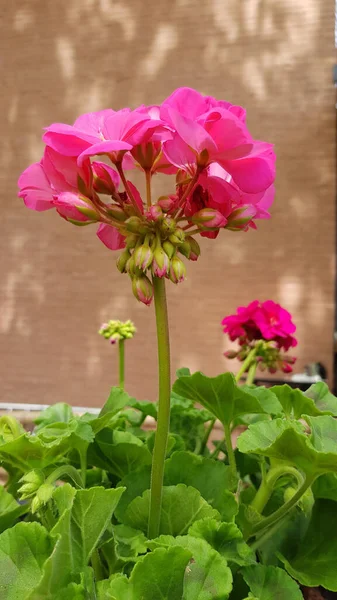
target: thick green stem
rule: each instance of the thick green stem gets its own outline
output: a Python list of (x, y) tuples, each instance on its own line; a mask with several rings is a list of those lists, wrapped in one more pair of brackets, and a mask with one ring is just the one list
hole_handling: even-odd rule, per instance
[(257, 367), (257, 362), (255, 361), (250, 365), (249, 369), (248, 374), (246, 381), (247, 386), (248, 385), (252, 385), (254, 382), (255, 375)]
[(70, 477), (76, 485), (80, 488), (84, 487), (83, 483), (82, 478), (76, 469), (71, 465), (62, 465), (56, 469), (47, 477), (45, 482), (46, 484), (50, 483), (52, 484), (63, 476), (66, 475)]
[(124, 339), (120, 339), (118, 344), (119, 350), (119, 387), (124, 390), (125, 378), (125, 341)]
[(238, 382), (239, 382), (242, 376), (247, 370), (250, 366), (255, 357), (257, 351), (254, 347), (249, 353), (235, 377), (237, 383)]
[(200, 448), (199, 453), (202, 455), (204, 452), (206, 448), (209, 438), (210, 435), (213, 429), (215, 423), (215, 419), (212, 419), (209, 424), (205, 431), (204, 437), (203, 437)]
[(254, 498), (251, 504), (252, 508), (261, 513), (269, 500), (273, 491), (276, 482), (281, 476), (289, 475), (295, 478), (297, 482), (299, 487), (303, 484), (304, 480), (301, 474), (294, 468), (290, 466), (286, 466), (284, 467), (276, 467), (271, 469), (268, 474), (264, 477), (255, 497)]
[(231, 430), (229, 422), (228, 424), (224, 424), (224, 435), (226, 447), (228, 461), (230, 466), (232, 470), (233, 475), (237, 474), (236, 473), (236, 463), (235, 456), (232, 444), (231, 435)]
[(157, 426), (153, 453), (151, 481), (150, 508), (148, 528), (148, 537), (152, 539), (158, 536), (159, 532), (161, 509), (164, 467), (169, 429), (170, 413), (170, 393), (171, 389), (170, 380), (170, 355), (169, 336), (168, 319), (166, 295), (164, 278), (153, 277), (154, 296), (157, 330), (159, 377), (159, 396)]
[(288, 513), (298, 502), (305, 493), (311, 486), (316, 478), (316, 474), (315, 476), (308, 476), (291, 499), (281, 507), (273, 513), (267, 517), (258, 522), (253, 528), (251, 532), (250, 537), (254, 536), (254, 535), (272, 525)]

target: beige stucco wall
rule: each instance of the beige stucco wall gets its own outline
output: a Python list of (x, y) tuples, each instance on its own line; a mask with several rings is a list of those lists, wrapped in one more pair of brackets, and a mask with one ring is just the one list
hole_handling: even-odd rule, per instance
[(100, 405), (106, 397), (111, 384), (116, 382), (116, 350), (96, 334), (100, 322), (108, 318), (132, 318), (138, 326), (138, 336), (127, 348), (127, 388), (133, 394), (154, 399), (156, 395), (156, 351), (154, 310), (137, 303), (131, 295), (128, 278), (119, 274), (114, 265), (116, 257), (96, 239), (93, 228), (75, 228), (51, 212), (42, 215), (26, 210), (16, 195), (16, 182), (20, 171), (41, 155), (41, 129), (53, 121), (72, 122), (78, 113), (110, 106), (117, 108), (159, 102), (177, 86), (187, 85), (247, 107), (249, 126), (255, 136), (275, 143), (278, 158), (277, 195), (270, 222), (261, 222), (258, 231), (245, 234), (223, 233), (216, 242), (204, 241), (199, 262), (188, 265), (188, 280), (179, 286), (168, 285), (174, 368), (186, 365), (213, 375), (228, 367), (223, 358), (224, 340), (219, 323), (224, 315), (255, 298), (280, 300), (293, 314), (299, 328), (298, 371), (309, 361), (321, 360), (331, 372), (334, 305), (335, 167), (335, 103), (332, 81), (334, 0), (206, 0), (147, 0), (14, 0), (1, 3), (1, 117), (0, 324), (1, 401), (48, 403), (63, 400), (79, 405)]

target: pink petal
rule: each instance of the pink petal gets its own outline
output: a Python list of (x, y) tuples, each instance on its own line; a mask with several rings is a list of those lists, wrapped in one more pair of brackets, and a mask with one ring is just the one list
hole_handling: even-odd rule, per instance
[(216, 144), (204, 128), (196, 122), (183, 116), (178, 112), (172, 109), (169, 109), (169, 114), (174, 127), (181, 138), (194, 150), (199, 153), (206, 149), (210, 153), (214, 153), (218, 150)]
[(106, 154), (104, 155), (117, 151), (129, 150), (133, 147), (126, 142), (118, 140), (111, 141), (105, 141), (92, 145), (82, 152), (78, 158), (78, 165), (81, 167), (86, 158), (92, 156)]
[(98, 226), (97, 235), (106, 247), (112, 250), (120, 249), (125, 247), (125, 237), (120, 234), (118, 230), (111, 226), (103, 223)]
[(113, 115), (116, 111), (109, 109), (105, 109), (100, 111), (86, 113), (77, 118), (74, 124), (75, 128), (85, 132), (90, 133), (96, 137), (98, 136), (98, 134), (102, 129), (105, 119)]
[(63, 217), (67, 219), (68, 218), (78, 221), (84, 222), (91, 221), (88, 217), (77, 210), (77, 207), (81, 207), (88, 208), (88, 204), (81, 199), (77, 194), (70, 192), (64, 192), (54, 198), (53, 204), (57, 208), (57, 212)]
[(136, 187), (131, 181), (127, 181), (128, 185), (135, 200), (137, 205), (142, 213), (144, 213), (144, 207), (142, 199), (138, 189)]
[(275, 178), (275, 169), (269, 160), (261, 157), (248, 157), (232, 161), (219, 161), (231, 174), (235, 182), (242, 191), (250, 193), (257, 193), (270, 187)]
[(182, 139), (176, 134), (174, 134), (173, 139), (168, 141), (163, 144), (163, 152), (168, 162), (178, 168), (184, 169), (193, 168), (196, 164), (196, 155)]

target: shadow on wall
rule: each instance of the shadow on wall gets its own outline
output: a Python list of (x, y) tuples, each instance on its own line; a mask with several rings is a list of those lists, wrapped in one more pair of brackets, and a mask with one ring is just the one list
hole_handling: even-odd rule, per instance
[(275, 142), (278, 159), (277, 195), (270, 222), (262, 222), (257, 233), (221, 235), (216, 242), (204, 240), (199, 264), (188, 265), (188, 281), (169, 291), (174, 368), (185, 364), (213, 375), (224, 369), (222, 332), (219, 323), (224, 315), (256, 298), (278, 300), (294, 314), (300, 339), (298, 370), (306, 363), (319, 360), (331, 371), (334, 306), (334, 92), (331, 80), (333, 57), (333, 0), (284, 0), (278, 4), (272, 0), (210, 0), (201, 4), (191, 0), (125, 0), (121, 2), (109, 0), (14, 1), (4, 8), (2, 41), (5, 45), (2, 106), (1, 206), (2, 210), (0, 324), (0, 371), (5, 401), (47, 402), (64, 400), (77, 404), (100, 405), (114, 380), (117, 353), (95, 333), (101, 321), (107, 318), (132, 318), (138, 326), (138, 336), (128, 349), (128, 390), (141, 396), (156, 397), (156, 379), (145, 374), (155, 372), (156, 349), (153, 311), (137, 304), (130, 293), (129, 281), (114, 269), (115, 256), (101, 245), (90, 228), (74, 228), (51, 213), (38, 215), (25, 209), (16, 197), (16, 181), (21, 170), (42, 155), (41, 129), (54, 121), (72, 122), (79, 113), (111, 106), (116, 108), (160, 101), (182, 84), (247, 107), (249, 126), (254, 136)]

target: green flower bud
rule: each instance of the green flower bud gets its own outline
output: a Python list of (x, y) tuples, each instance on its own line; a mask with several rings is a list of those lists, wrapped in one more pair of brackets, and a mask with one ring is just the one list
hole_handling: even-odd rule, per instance
[(127, 263), (131, 256), (131, 255), (128, 249), (125, 249), (118, 258), (116, 262), (117, 267), (118, 269), (121, 273), (125, 273), (126, 271), (126, 267)]
[(127, 216), (124, 211), (122, 207), (116, 204), (115, 206), (114, 204), (107, 207), (107, 212), (110, 216), (116, 220), (123, 222), (127, 219)]
[(191, 251), (191, 247), (188, 241), (184, 240), (186, 241), (179, 245), (179, 252), (189, 259), (190, 257)]
[(176, 284), (181, 282), (184, 281), (186, 273), (186, 268), (183, 262), (178, 256), (174, 256), (171, 261), (169, 276), (172, 282)]
[(186, 240), (190, 245), (190, 254), (189, 259), (193, 261), (196, 261), (200, 255), (201, 250), (199, 245), (197, 241), (191, 236), (186, 236)]
[(130, 216), (125, 222), (126, 230), (132, 233), (142, 234), (146, 234), (148, 232), (148, 228), (144, 221), (140, 218), (136, 216)]
[(152, 271), (155, 276), (160, 277), (164, 277), (168, 273), (170, 266), (170, 260), (167, 254), (161, 246), (157, 246), (154, 252), (152, 266)]
[(132, 289), (133, 293), (137, 300), (145, 304), (146, 305), (150, 305), (152, 300), (153, 294), (153, 288), (152, 284), (148, 278), (144, 275), (140, 277), (134, 277), (132, 281)]
[(153, 258), (153, 252), (148, 244), (143, 244), (137, 248), (134, 252), (134, 259), (135, 265), (143, 271), (145, 271), (151, 265)]
[(139, 239), (138, 235), (130, 234), (126, 237), (126, 248), (129, 249), (133, 249), (136, 245)]
[(174, 244), (182, 244), (185, 240), (185, 233), (181, 228), (177, 227), (175, 231), (169, 236), (169, 240)]
[(161, 224), (161, 230), (164, 235), (167, 235), (174, 232), (176, 228), (177, 227), (176, 222), (173, 218), (169, 216), (165, 216)]
[(169, 241), (167, 240), (163, 242), (162, 246), (165, 252), (169, 258), (172, 258), (175, 252), (175, 246)]

